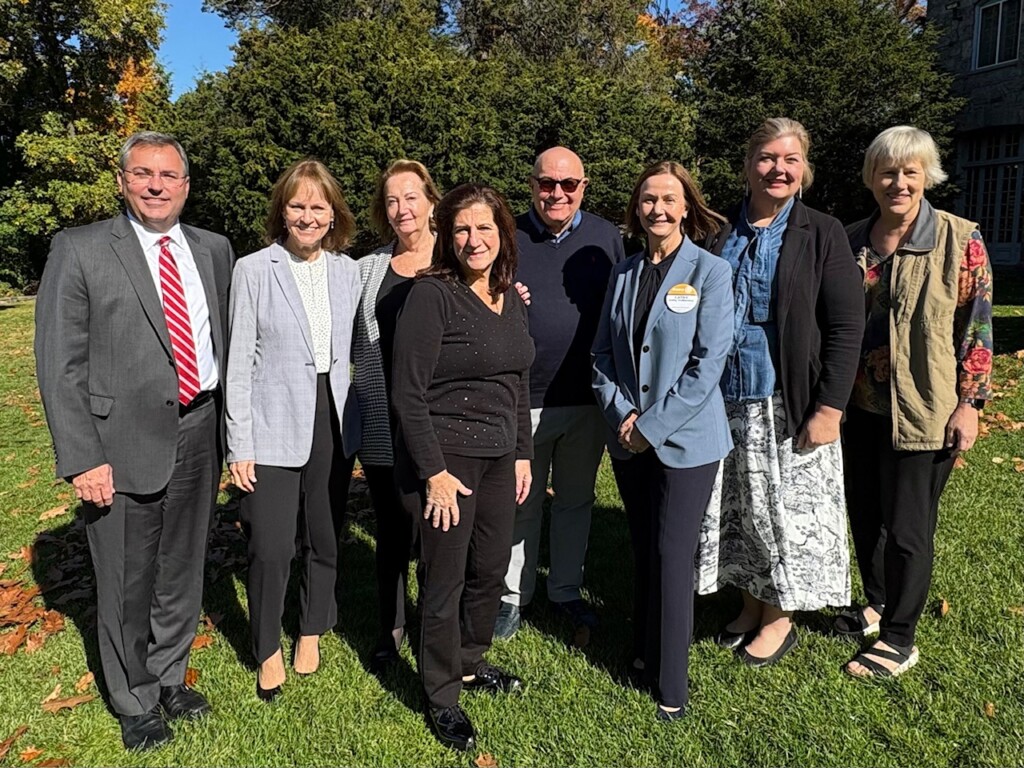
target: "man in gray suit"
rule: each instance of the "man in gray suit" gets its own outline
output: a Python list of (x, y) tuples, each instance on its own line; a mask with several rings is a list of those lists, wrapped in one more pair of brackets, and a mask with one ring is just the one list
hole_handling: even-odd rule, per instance
[(111, 704), (119, 717), (125, 747), (145, 749), (171, 740), (165, 719), (202, 717), (210, 708), (203, 696), (184, 685), (188, 656), (199, 618), (206, 547), (222, 462), (220, 381), (225, 366), (227, 300), (234, 254), (225, 237), (178, 223), (189, 190), (188, 161), (182, 146), (171, 136), (144, 131), (129, 138), (121, 149), (117, 182), (128, 210), (115, 218), (60, 232), (53, 239), (37, 298), (35, 347), (39, 388), (54, 446), (57, 474), (71, 483), (80, 501), (97, 582), (97, 622), (102, 671)]

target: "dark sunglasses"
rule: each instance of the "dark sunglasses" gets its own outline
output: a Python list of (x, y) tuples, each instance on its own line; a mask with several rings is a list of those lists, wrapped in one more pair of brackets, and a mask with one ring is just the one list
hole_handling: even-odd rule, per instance
[(539, 177), (533, 176), (533, 178), (542, 192), (549, 193), (553, 192), (556, 186), (561, 186), (563, 191), (570, 194), (576, 191), (576, 190), (583, 181), (583, 179), (575, 179), (571, 178), (559, 179), (554, 179), (546, 177)]

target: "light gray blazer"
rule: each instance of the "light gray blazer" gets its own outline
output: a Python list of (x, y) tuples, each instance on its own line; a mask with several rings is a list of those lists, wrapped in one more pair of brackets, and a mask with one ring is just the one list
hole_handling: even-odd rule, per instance
[[(312, 338), (305, 310), (284, 247), (275, 244), (238, 260), (234, 270), (229, 310), (230, 314), (226, 396), (227, 462), (250, 460), (269, 466), (300, 467), (308, 461), (312, 444), (317, 384)], [(357, 263), (344, 254), (325, 253), (332, 320), (330, 390), (341, 424), (344, 455), (350, 456), (359, 448), (360, 424), (357, 398), (350, 395), (350, 369), (353, 322), (361, 291)]]
[(358, 264), (362, 286), (362, 296), (356, 320), (354, 343), (354, 358), (356, 367), (353, 383), (358, 398), (362, 423), (362, 436), (359, 458), (362, 465), (377, 466), (392, 466), (394, 462), (393, 443), (389, 413), (389, 401), (380, 346), (380, 331), (376, 316), (377, 298), (389, 265), (394, 248), (394, 242), (375, 250), (359, 259)]
[[(114, 486), (119, 493), (152, 494), (166, 487), (176, 462), (179, 423), (178, 382), (163, 308), (143, 250), (127, 216), (123, 215), (58, 233), (53, 240), (36, 300), (35, 348), (38, 383), (54, 447), (57, 475), (67, 478), (109, 462), (113, 469)], [(182, 224), (182, 230), (195, 260), (206, 295), (213, 348), (223, 382), (227, 309), (233, 252), (225, 237)]]
[[(658, 458), (669, 468), (691, 468), (723, 459), (733, 447), (719, 383), (732, 342), (733, 324), (732, 270), (725, 260), (697, 247), (686, 237), (666, 275), (648, 317), (637, 367), (634, 353), (633, 326), (640, 275), (646, 264), (644, 251), (614, 266), (593, 348), (593, 389), (609, 426), (608, 449), (612, 458), (629, 459), (633, 456), (618, 444), (617, 428), (632, 411), (640, 413), (635, 425), (650, 443)], [(696, 290), (699, 300), (691, 310), (678, 313), (669, 309), (665, 298), (673, 286), (685, 284)]]

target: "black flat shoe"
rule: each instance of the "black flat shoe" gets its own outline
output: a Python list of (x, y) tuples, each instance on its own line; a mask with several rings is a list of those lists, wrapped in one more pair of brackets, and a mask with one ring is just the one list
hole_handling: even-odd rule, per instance
[(430, 708), (429, 716), (436, 738), (447, 747), (461, 751), (467, 751), (475, 748), (475, 731), (468, 717), (459, 705), (443, 708)]
[(211, 708), (205, 697), (200, 693), (190, 688), (184, 684), (174, 686), (161, 687), (159, 703), (168, 719), (197, 719), (209, 713)]
[(737, 633), (730, 631), (724, 627), (715, 638), (716, 644), (720, 647), (727, 650), (734, 650), (746, 645), (760, 632), (758, 626), (745, 632)]
[(119, 715), (123, 744), (127, 750), (148, 750), (172, 741), (173, 735), (163, 718), (158, 704), (151, 710), (140, 715)]
[(668, 711), (659, 705), (657, 708), (655, 719), (661, 722), (674, 722), (682, 719), (685, 715), (685, 706), (675, 711)]
[(489, 693), (506, 693), (520, 691), (523, 686), (521, 679), (497, 667), (487, 664), (482, 664), (477, 670), (473, 680), (463, 682), (463, 689), (471, 691), (485, 691)]
[(745, 647), (738, 649), (737, 654), (742, 662), (749, 666), (758, 668), (770, 666), (775, 664), (783, 658), (798, 642), (795, 626), (791, 626), (790, 630), (780, 646), (773, 654), (768, 657), (760, 657), (754, 656), (747, 651)]
[(260, 686), (259, 677), (257, 672), (256, 687), (256, 692), (259, 699), (265, 703), (271, 703), (281, 692), (283, 686), (279, 685), (269, 689), (265, 689)]

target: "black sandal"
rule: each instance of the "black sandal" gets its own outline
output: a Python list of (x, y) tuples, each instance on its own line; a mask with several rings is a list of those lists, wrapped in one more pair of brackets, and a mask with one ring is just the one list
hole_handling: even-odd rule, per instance
[[(833, 627), (836, 633), (843, 636), (861, 638), (878, 634), (880, 628), (878, 620), (868, 625), (864, 614), (865, 608), (854, 607), (838, 614), (834, 620)], [(883, 613), (884, 605), (872, 605), (867, 605), (879, 614)]]
[[(848, 665), (844, 666), (846, 673), (853, 677), (860, 678), (870, 678), (877, 677), (886, 678), (899, 676), (917, 664), (919, 660), (919, 650), (915, 647), (904, 647), (888, 644), (892, 650), (880, 649), (877, 642), (873, 646), (855, 655), (851, 661), (859, 664), (869, 670), (869, 674), (858, 674), (850, 671)], [(881, 658), (899, 663), (895, 668), (889, 669), (871, 657)]]

